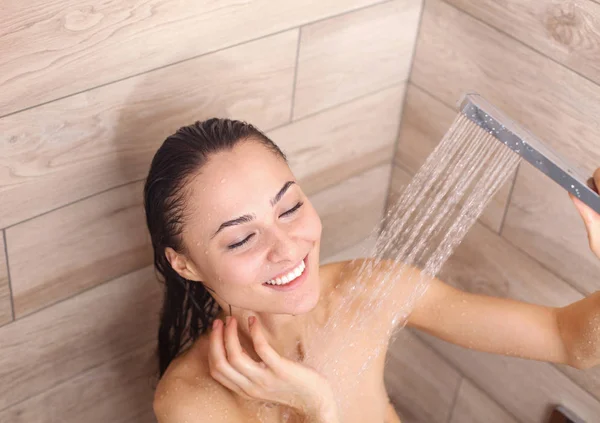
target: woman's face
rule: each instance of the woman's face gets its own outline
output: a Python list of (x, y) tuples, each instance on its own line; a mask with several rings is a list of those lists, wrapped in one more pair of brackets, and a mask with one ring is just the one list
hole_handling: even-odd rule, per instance
[[(188, 217), (183, 236), (197, 280), (201, 281), (218, 295), (217, 299), (235, 307), (261, 312), (284, 314), (301, 314), (310, 311), (317, 303), (320, 295), (319, 268), (319, 254), (321, 230), (321, 221), (315, 210), (296, 182), (291, 170), (284, 160), (257, 141), (240, 142), (233, 150), (212, 155), (198, 175), (191, 180), (188, 201)], [(291, 279), (302, 269), (302, 261), (306, 266), (304, 272), (283, 291), (265, 283), (287, 274)]]

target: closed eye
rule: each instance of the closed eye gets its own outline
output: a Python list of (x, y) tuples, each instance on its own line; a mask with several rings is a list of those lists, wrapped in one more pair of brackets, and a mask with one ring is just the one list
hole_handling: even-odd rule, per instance
[(280, 217), (281, 217), (293, 214), (295, 212), (303, 205), (303, 202), (298, 202), (293, 208), (287, 211), (280, 215)]
[(251, 234), (243, 240), (237, 243), (229, 245), (227, 248), (231, 250), (235, 249), (242, 246), (243, 245), (251, 239), (255, 234)]

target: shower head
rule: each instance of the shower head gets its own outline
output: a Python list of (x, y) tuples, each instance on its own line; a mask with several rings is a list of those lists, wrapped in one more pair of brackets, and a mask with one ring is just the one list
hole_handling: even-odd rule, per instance
[(600, 213), (600, 196), (586, 184), (587, 178), (576, 168), (534, 136), (519, 126), (494, 106), (477, 94), (465, 94), (459, 103), (461, 113), (484, 130), (492, 135), (516, 153), (597, 212)]

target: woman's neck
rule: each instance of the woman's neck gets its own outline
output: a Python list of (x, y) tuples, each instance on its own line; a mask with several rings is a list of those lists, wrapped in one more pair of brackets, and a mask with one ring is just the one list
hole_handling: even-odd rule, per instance
[[(260, 360), (254, 349), (253, 342), (250, 333), (248, 323), (248, 317), (255, 316), (256, 320), (269, 344), (279, 355), (295, 361), (302, 360), (305, 352), (309, 334), (310, 313), (295, 316), (283, 314), (262, 313), (234, 308), (232, 314), (237, 320), (238, 337), (242, 346), (251, 357), (256, 360)], [(222, 308), (217, 317), (225, 323), (227, 315), (229, 317), (229, 309), (225, 310)]]

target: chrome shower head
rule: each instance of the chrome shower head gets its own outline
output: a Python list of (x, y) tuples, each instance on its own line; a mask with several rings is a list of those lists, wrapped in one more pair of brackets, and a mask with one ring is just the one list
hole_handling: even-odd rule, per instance
[(600, 195), (589, 187), (586, 182), (588, 178), (558, 154), (545, 145), (541, 141), (521, 127), (494, 106), (477, 94), (465, 94), (459, 103), (461, 113), (470, 120), (502, 142), (516, 153), (597, 212), (600, 213)]

